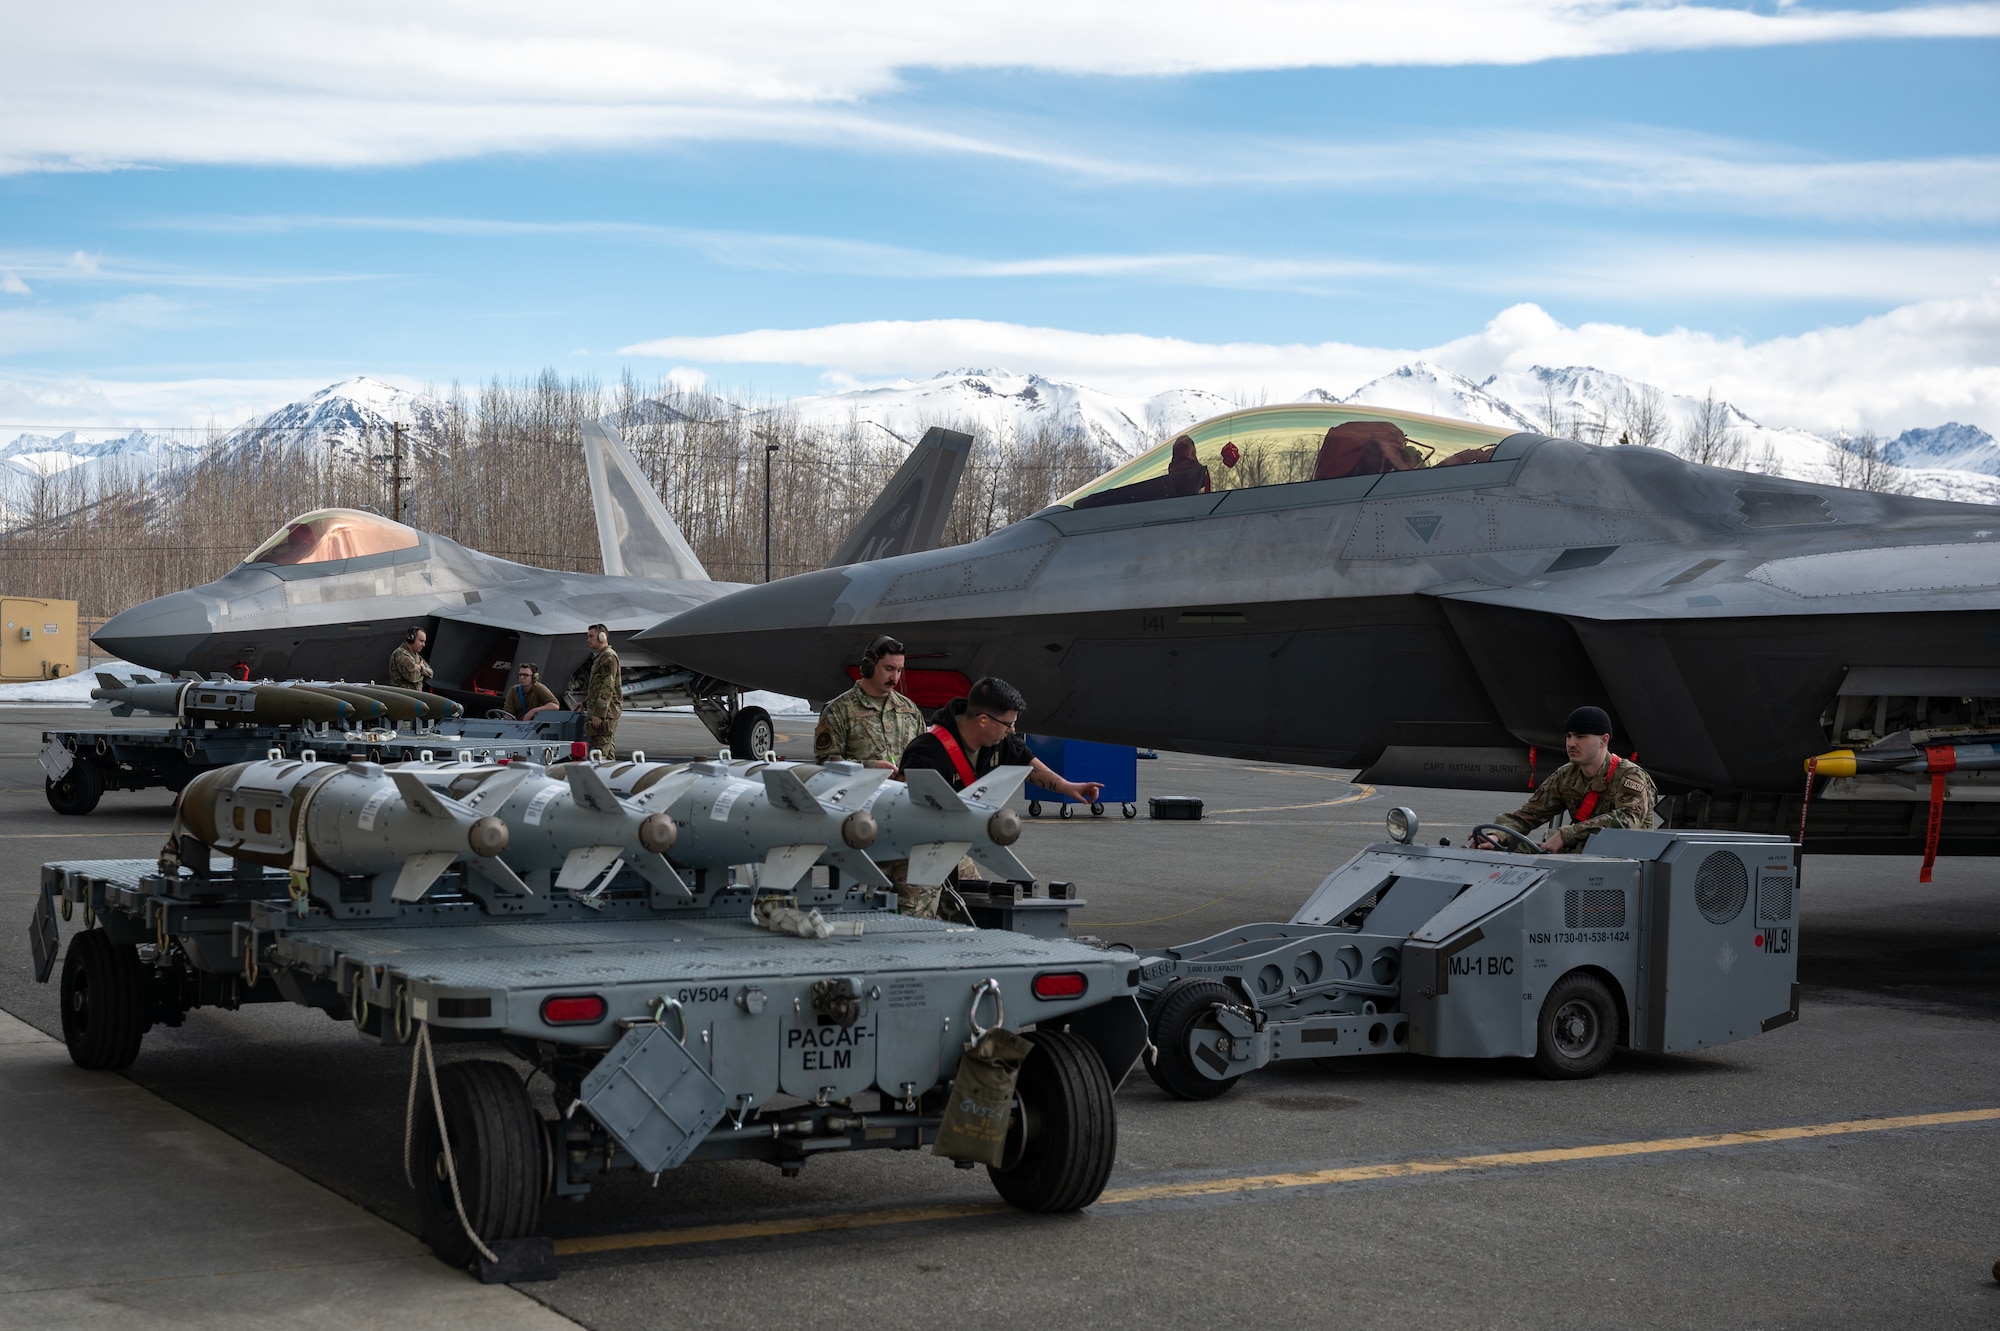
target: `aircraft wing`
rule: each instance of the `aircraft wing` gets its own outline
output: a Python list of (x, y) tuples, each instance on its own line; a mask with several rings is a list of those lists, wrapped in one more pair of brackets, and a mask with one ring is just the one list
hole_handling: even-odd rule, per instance
[(632, 456), (612, 429), (594, 421), (582, 425), (584, 456), (592, 495), (604, 569), (606, 575), (678, 580), (706, 580), (707, 572)]
[(966, 464), (973, 436), (935, 426), (929, 429), (830, 560), (829, 568), (932, 549), (938, 545)]

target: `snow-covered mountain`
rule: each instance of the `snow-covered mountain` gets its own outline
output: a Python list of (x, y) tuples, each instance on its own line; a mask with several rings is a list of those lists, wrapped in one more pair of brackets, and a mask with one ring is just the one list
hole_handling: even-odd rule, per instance
[(56, 476), (80, 467), (91, 468), (114, 464), (147, 476), (169, 462), (199, 455), (206, 445), (206, 436), (196, 431), (134, 429), (128, 430), (72, 430), (57, 434), (21, 433), (0, 448), (0, 468), (10, 475), (30, 477)]
[(449, 405), (441, 399), (359, 375), (324, 388), (303, 401), (288, 404), (266, 416), (233, 429), (216, 441), (219, 448), (253, 447), (268, 441), (315, 443), (343, 461), (358, 462), (365, 457), (385, 455), (392, 445), (395, 424), (405, 425), (406, 447), (421, 449), (442, 432), (448, 421)]
[(899, 380), (891, 384), (793, 400), (779, 409), (795, 413), (806, 423), (840, 428), (851, 420), (910, 444), (932, 424), (963, 425), (992, 435), (1017, 437), (1042, 428), (1081, 428), (1102, 448), (1116, 456), (1130, 456), (1197, 421), (1227, 411), (1234, 405), (1229, 399), (1202, 389), (1171, 390), (1145, 399), (1123, 398), (1080, 385), (1005, 369), (958, 369), (946, 371), (926, 380)]
[(1543, 422), (1462, 375), (1424, 361), (1416, 361), (1383, 375), (1342, 396), (1320, 388), (1310, 390), (1299, 400), (1362, 404), (1420, 412), (1517, 430), (1541, 431)]
[(1886, 459), (1899, 467), (1958, 470), (2000, 476), (2000, 446), (1989, 433), (1974, 426), (1951, 422), (1939, 427), (1906, 430), (1883, 447)]

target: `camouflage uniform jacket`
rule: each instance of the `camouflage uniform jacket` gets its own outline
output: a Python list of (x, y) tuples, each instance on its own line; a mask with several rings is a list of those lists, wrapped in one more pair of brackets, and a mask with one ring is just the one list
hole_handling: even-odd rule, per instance
[(432, 666), (406, 643), (396, 648), (391, 657), (390, 666), (390, 684), (395, 686), (422, 690), (433, 674)]
[(1525, 834), (1553, 818), (1559, 812), (1568, 812), (1573, 818), (1586, 795), (1594, 790), (1600, 795), (1591, 818), (1567, 824), (1560, 831), (1564, 853), (1578, 852), (1593, 831), (1603, 828), (1652, 828), (1656, 791), (1650, 778), (1634, 760), (1617, 759), (1616, 768), (1597, 778), (1587, 778), (1575, 763), (1565, 763), (1543, 782), (1527, 803), (1514, 812), (1497, 817), (1494, 822)]
[(893, 690), (881, 699), (872, 698), (857, 685), (829, 702), (822, 711), (814, 735), (814, 761), (897, 762), (908, 743), (927, 728), (920, 708), (906, 696)]
[(614, 650), (607, 646), (593, 654), (585, 695), (585, 711), (591, 721), (613, 726), (622, 712), (621, 667), (619, 658)]

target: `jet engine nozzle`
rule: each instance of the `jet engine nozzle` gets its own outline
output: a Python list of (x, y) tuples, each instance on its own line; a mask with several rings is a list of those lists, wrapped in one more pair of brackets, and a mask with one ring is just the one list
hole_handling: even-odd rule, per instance
[(841, 836), (847, 845), (858, 850), (865, 850), (874, 843), (878, 833), (878, 825), (872, 816), (864, 809), (847, 816), (841, 823)]
[(664, 813), (652, 813), (639, 824), (638, 837), (643, 847), (655, 853), (664, 853), (674, 845), (678, 837), (679, 829), (673, 818)]
[(987, 822), (987, 833), (995, 845), (1008, 846), (1014, 844), (1019, 838), (1023, 826), (1020, 817), (1013, 810), (1004, 808), (993, 813)]
[(510, 837), (510, 829), (500, 818), (489, 815), (477, 819), (470, 826), (467, 837), (469, 847), (477, 855), (484, 857), (496, 856), (507, 847)]

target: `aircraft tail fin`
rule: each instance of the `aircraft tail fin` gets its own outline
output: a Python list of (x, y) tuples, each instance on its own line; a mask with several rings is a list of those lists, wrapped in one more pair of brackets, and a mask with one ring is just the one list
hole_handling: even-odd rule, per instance
[(938, 544), (967, 462), (972, 435), (933, 426), (928, 430), (832, 558), (829, 568), (932, 549)]
[(586, 422), (582, 428), (583, 449), (606, 575), (706, 581), (709, 575), (616, 432), (600, 423)]

